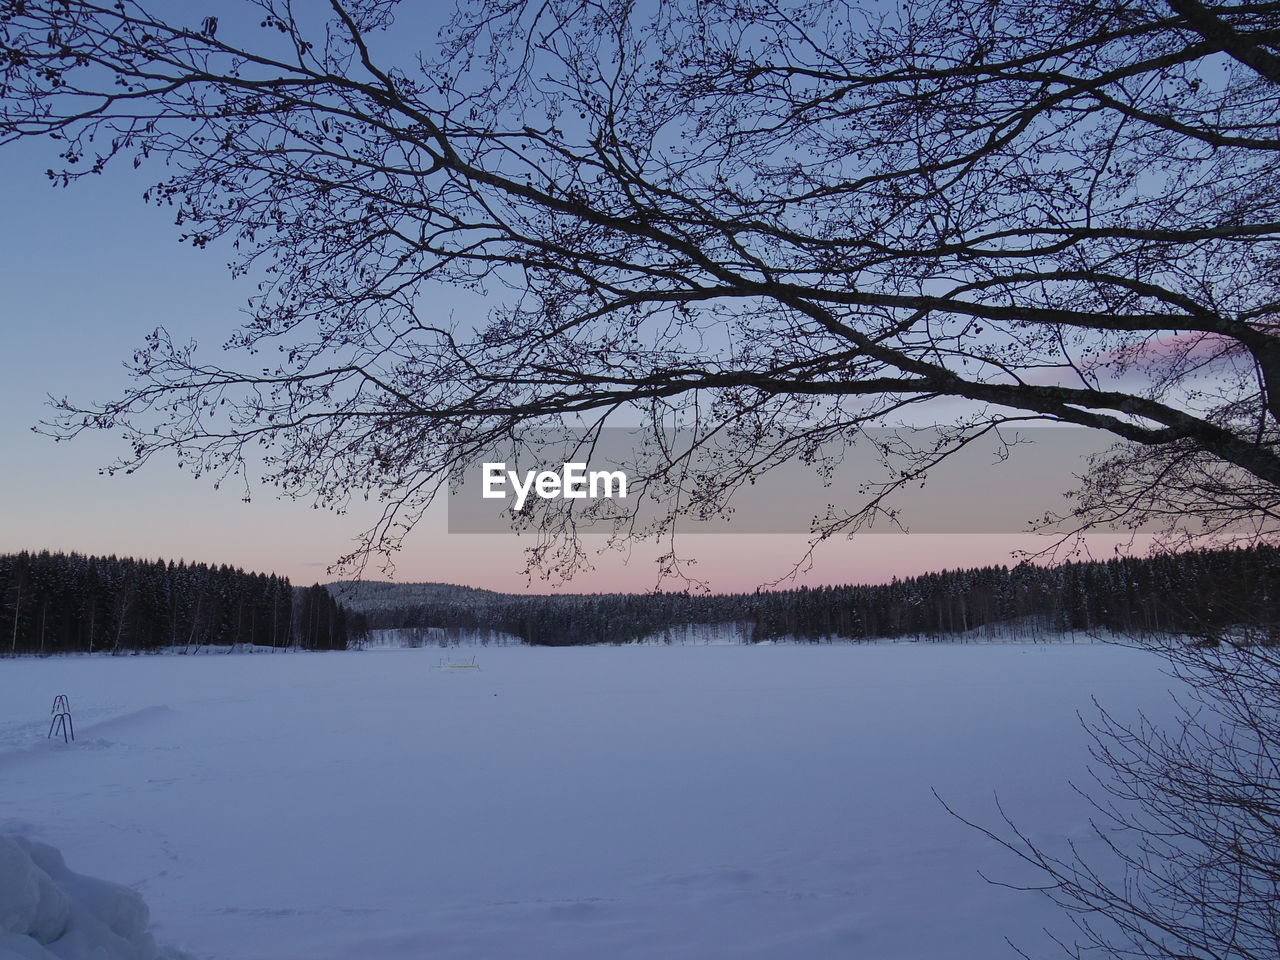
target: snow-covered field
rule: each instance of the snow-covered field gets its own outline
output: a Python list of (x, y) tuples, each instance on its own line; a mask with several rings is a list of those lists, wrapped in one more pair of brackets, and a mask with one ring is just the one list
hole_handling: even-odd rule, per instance
[[(71, 870), (134, 887), (150, 905), (155, 938), (197, 956), (233, 960), (388, 960), (537, 958), (749, 960), (1012, 957), (1005, 935), (1044, 955), (1044, 926), (1062, 928), (1061, 918), (1041, 897), (986, 884), (976, 871), (1011, 880), (1028, 879), (1009, 856), (942, 811), (931, 787), (967, 816), (994, 821), (993, 791), (1033, 838), (1051, 843), (1089, 841), (1086, 804), (1067, 783), (1087, 781), (1085, 739), (1076, 716), (1094, 696), (1121, 715), (1169, 716), (1168, 681), (1151, 655), (1104, 645), (888, 645), (414, 649), (324, 654), (36, 659), (0, 662), (0, 834), (19, 834), (60, 848)], [(79, 740), (45, 741), (50, 704), (57, 693), (69, 695)], [(434, 670), (441, 657), (476, 655), (480, 670)]]

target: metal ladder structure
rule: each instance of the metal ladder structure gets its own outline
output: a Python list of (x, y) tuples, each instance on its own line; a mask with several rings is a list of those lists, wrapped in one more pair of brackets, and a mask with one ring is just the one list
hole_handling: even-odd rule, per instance
[(47, 739), (52, 738), (57, 731), (62, 734), (65, 744), (75, 740), (74, 726), (69, 704), (69, 700), (66, 695), (61, 694), (55, 697), (51, 711), (52, 717)]

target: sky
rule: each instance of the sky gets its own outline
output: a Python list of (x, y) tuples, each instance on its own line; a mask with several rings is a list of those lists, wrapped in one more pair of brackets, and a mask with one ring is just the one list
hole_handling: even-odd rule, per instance
[[(162, 324), (178, 339), (193, 338), (213, 348), (235, 328), (252, 283), (231, 278), (224, 246), (198, 250), (179, 245), (171, 212), (144, 205), (141, 194), (159, 172), (121, 168), (64, 189), (51, 186), (42, 172), (53, 163), (51, 148), (39, 143), (0, 148), (0, 274), (4, 294), (0, 302), (0, 517), (0, 551), (49, 549), (221, 563), (286, 575), (298, 584), (332, 579), (331, 566), (373, 520), (373, 512), (358, 508), (343, 516), (279, 497), (272, 488), (254, 488), (247, 503), (242, 489), (218, 489), (177, 469), (173, 461), (155, 461), (134, 475), (104, 476), (99, 470), (127, 450), (118, 437), (96, 433), (58, 444), (30, 429), (49, 414), (48, 395), (94, 402), (114, 397), (128, 383), (123, 364), (149, 331)], [(566, 586), (528, 579), (523, 572), (526, 541), (511, 535), (448, 533), (444, 511), (433, 508), (396, 557), (396, 580), (441, 581), (503, 590), (644, 591), (656, 586), (656, 546), (639, 544), (625, 555), (610, 552)], [(1019, 551), (1044, 549), (1048, 538), (1007, 534), (918, 534), (870, 534), (822, 545), (811, 567), (789, 583), (875, 582), (941, 568), (1011, 562)], [(786, 576), (805, 555), (806, 537), (800, 534), (687, 535), (680, 548), (698, 561), (696, 575), (718, 591), (750, 590)], [(440, 307), (476, 308), (444, 287), (434, 294)], [(1125, 538), (1100, 536), (1091, 541), (1093, 554), (1105, 556)], [(364, 575), (383, 575), (373, 564)], [(954, 496), (943, 487), (931, 496)]]

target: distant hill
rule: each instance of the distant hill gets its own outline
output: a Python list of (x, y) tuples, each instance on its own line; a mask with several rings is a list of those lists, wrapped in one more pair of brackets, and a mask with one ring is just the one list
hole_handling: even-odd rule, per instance
[(462, 603), (485, 603), (506, 596), (490, 590), (450, 584), (426, 582), (410, 583), (358, 580), (332, 582), (326, 586), (339, 603), (351, 610), (369, 613), (419, 604)]

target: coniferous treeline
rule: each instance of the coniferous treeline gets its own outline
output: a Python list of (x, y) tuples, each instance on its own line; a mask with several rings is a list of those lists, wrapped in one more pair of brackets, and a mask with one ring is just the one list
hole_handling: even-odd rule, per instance
[[(1208, 635), (1246, 621), (1272, 623), (1280, 588), (1280, 548), (1260, 547), (1041, 566), (991, 567), (934, 573), (878, 585), (857, 585), (704, 596), (683, 593), (522, 596), (436, 585), (350, 584), (294, 589), (285, 578), (219, 566), (42, 552), (0, 556), (0, 654), (146, 651), (169, 647), (246, 644), (281, 648), (344, 649), (369, 628), (439, 627), (461, 631), (501, 633), (538, 645), (613, 643), (674, 636), (691, 625), (735, 624), (737, 635), (752, 640), (791, 637), (810, 640), (953, 636), (1003, 623), (1050, 631), (1181, 632)], [(355, 611), (354, 616), (334, 598), (334, 591)], [(412, 601), (397, 605), (399, 589)]]
[(1254, 624), (1274, 620), (1274, 600), (1280, 597), (1280, 550), (1269, 545), (1248, 548), (1066, 563), (1051, 568), (1029, 564), (946, 571), (873, 586), (828, 587), (761, 594), (752, 600), (753, 625), (760, 637), (792, 636), (814, 639), (831, 636), (858, 638), (955, 635), (994, 624), (1031, 622), (1045, 631), (1104, 630), (1120, 633), (1175, 633), (1210, 634), (1246, 622)]
[(1047, 631), (1106, 630), (1125, 633), (1172, 632), (1206, 634), (1244, 622), (1269, 621), (1280, 594), (1280, 550), (1269, 545), (1248, 548), (1068, 563), (1049, 568), (1030, 564), (945, 571), (874, 585), (835, 586), (729, 595), (695, 596), (681, 593), (527, 596), (405, 585), (415, 601), (397, 607), (386, 589), (369, 591), (378, 603), (365, 607), (359, 583), (335, 586), (353, 608), (363, 611), (371, 628), (439, 627), (510, 634), (532, 644), (566, 645), (660, 638), (690, 624), (740, 624), (742, 636), (754, 640), (788, 637), (813, 640), (953, 636), (991, 625), (1014, 623)]
[(247, 644), (277, 648), (342, 649), (347, 643), (347, 615), (320, 586), (296, 595), (287, 578), (204, 564), (43, 552), (0, 555), (0, 655), (106, 651), (110, 652), (151, 651), (163, 648)]
[(302, 645), (309, 649), (330, 650), (340, 650), (348, 648), (349, 616), (344, 607), (337, 603), (326, 587), (316, 584), (299, 591), (297, 618), (297, 634), (306, 641)]

